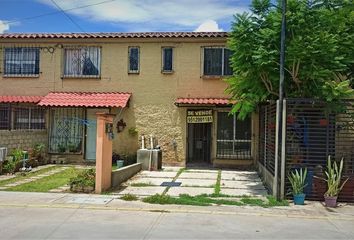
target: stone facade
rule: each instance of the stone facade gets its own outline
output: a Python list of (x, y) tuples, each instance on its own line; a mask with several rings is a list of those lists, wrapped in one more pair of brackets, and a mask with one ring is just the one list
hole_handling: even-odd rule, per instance
[(47, 147), (48, 143), (48, 135), (46, 130), (14, 130), (10, 131), (6, 130), (0, 130), (0, 147), (7, 147), (8, 149), (9, 154), (13, 149), (18, 148), (25, 150), (31, 148), (36, 144), (38, 143), (42, 143), (46, 145)]

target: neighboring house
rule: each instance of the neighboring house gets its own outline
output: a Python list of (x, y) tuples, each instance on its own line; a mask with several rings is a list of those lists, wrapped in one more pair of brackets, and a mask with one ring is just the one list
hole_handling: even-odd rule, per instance
[(61, 159), (78, 162), (95, 160), (96, 128), (95, 113), (105, 111), (115, 113), (113, 148), (116, 153), (134, 154), (139, 147), (142, 134), (148, 137), (151, 133), (157, 140), (163, 151), (163, 164), (182, 166), (189, 163), (210, 163), (217, 165), (251, 164), (257, 159), (258, 118), (255, 114), (248, 119), (241, 121), (228, 114), (231, 105), (224, 91), (227, 85), (223, 79), (233, 74), (229, 62), (230, 52), (226, 47), (227, 33), (223, 32), (163, 32), (161, 33), (96, 33), (68, 34), (0, 34), (1, 65), (0, 90), (0, 146), (30, 148), (34, 143), (43, 142), (48, 146), (48, 153), (52, 160)]

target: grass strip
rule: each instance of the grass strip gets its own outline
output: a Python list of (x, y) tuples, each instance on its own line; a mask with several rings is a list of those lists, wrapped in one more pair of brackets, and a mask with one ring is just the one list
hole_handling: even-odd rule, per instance
[(122, 196), (121, 195), (120, 199), (126, 201), (137, 201), (138, 199), (138, 197), (136, 195), (132, 194), (126, 194)]
[(34, 192), (48, 192), (49, 190), (58, 188), (65, 185), (69, 183), (70, 178), (77, 176), (79, 170), (74, 168), (75, 167), (71, 167), (55, 174), (27, 183), (26, 183), (6, 189), (8, 191)]
[(214, 188), (214, 193), (216, 196), (220, 195), (221, 188), (220, 184), (221, 186), (221, 170), (218, 170), (217, 180)]
[(35, 176), (46, 173), (50, 171), (61, 167), (59, 166), (52, 166), (50, 167), (44, 168), (34, 172), (29, 172), (24, 175), (21, 174), (23, 173), (17, 173), (16, 177), (0, 181), (0, 186), (2, 186), (13, 183)]
[(276, 201), (275, 197), (269, 196), (267, 198), (268, 202), (258, 198), (246, 197), (241, 198), (239, 201), (235, 200), (221, 199), (210, 198), (208, 195), (204, 194), (196, 196), (191, 196), (187, 194), (182, 194), (177, 197), (173, 197), (166, 195), (155, 194), (155, 195), (144, 198), (142, 201), (147, 203), (154, 204), (167, 204), (184, 205), (207, 206), (214, 205), (212, 204), (219, 205), (227, 205), (242, 206), (246, 205), (251, 206), (258, 206), (266, 208), (270, 207), (281, 206), (288, 206), (288, 202), (286, 200), (280, 201)]
[[(180, 168), (175, 176), (172, 181), (173, 182), (175, 182), (180, 175), (187, 169), (183, 168)], [(169, 186), (168, 185), (164, 191), (163, 191), (162, 195), (166, 195), (166, 194), (171, 187)]]

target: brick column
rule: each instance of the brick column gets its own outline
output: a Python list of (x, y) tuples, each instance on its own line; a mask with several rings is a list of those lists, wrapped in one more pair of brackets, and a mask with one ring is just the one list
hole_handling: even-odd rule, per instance
[(106, 131), (106, 125), (113, 123), (114, 114), (102, 113), (97, 113), (97, 128), (96, 161), (96, 173), (95, 188), (95, 192), (99, 194), (103, 191), (108, 190), (111, 186), (112, 159), (112, 141), (109, 137), (109, 135)]

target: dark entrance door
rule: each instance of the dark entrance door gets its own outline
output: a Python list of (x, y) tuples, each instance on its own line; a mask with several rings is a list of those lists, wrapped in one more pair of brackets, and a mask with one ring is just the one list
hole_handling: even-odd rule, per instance
[(188, 158), (187, 162), (190, 163), (210, 163), (211, 157), (211, 123), (189, 123), (188, 126)]

